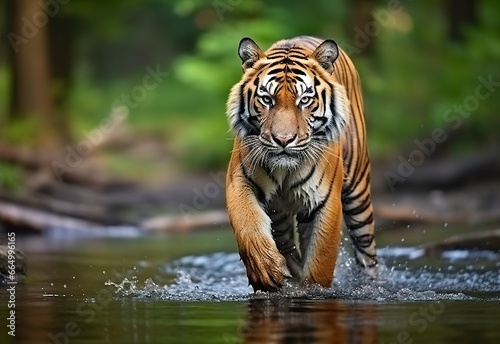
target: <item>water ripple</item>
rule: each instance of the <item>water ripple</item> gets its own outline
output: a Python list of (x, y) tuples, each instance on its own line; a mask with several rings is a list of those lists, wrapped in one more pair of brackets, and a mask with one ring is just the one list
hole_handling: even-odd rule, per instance
[[(219, 253), (197, 256), (187, 256), (162, 266), (162, 274), (174, 277), (171, 283), (159, 285), (150, 278), (146, 279), (143, 285), (139, 286), (137, 280), (124, 279), (118, 283), (110, 281), (106, 284), (116, 287), (116, 295), (167, 300), (198, 301), (237, 301), (264, 298), (350, 299), (355, 300), (396, 301), (453, 300), (492, 299), (498, 300), (500, 289), (500, 271), (498, 264), (486, 269), (477, 264), (477, 253), (449, 253), (441, 258), (441, 265), (421, 266), (415, 263), (422, 259), (423, 254), (419, 248), (386, 248), (379, 250), (381, 261), (379, 278), (375, 281), (369, 279), (359, 272), (350, 254), (342, 250), (337, 264), (335, 281), (330, 289), (317, 286), (302, 288), (294, 284), (288, 284), (276, 293), (259, 292), (254, 294), (248, 283), (244, 267), (237, 253)], [(463, 267), (452, 264), (458, 260), (468, 260), (472, 263)], [(488, 255), (486, 258), (497, 259)], [(404, 262), (396, 263), (398, 259)]]

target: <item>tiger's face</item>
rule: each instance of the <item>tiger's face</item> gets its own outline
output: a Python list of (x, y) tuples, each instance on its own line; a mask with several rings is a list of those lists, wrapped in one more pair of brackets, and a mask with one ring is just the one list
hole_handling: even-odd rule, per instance
[(241, 81), (233, 87), (228, 103), (228, 112), (232, 129), (249, 150), (247, 158), (253, 163), (259, 163), (273, 170), (277, 168), (294, 169), (298, 167), (305, 161), (318, 160), (330, 142), (337, 140), (348, 116), (347, 101), (344, 87), (334, 82), (332, 76), (334, 62), (338, 55), (338, 49), (334, 41), (326, 41), (316, 48), (312, 54), (303, 48), (291, 46), (274, 48), (265, 53), (249, 38), (241, 40), (239, 51), (243, 64), (244, 75)]

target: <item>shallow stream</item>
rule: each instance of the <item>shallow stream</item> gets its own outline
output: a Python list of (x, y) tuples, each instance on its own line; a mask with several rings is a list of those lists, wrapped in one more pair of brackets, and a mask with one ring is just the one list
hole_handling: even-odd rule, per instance
[[(425, 257), (416, 245), (395, 244), (397, 233), (381, 234), (379, 242), (381, 261), (380, 279), (375, 283), (367, 281), (357, 273), (347, 248), (343, 249), (337, 266), (335, 283), (331, 289), (314, 288), (303, 290), (291, 284), (278, 293), (253, 293), (247, 282), (243, 265), (239, 260), (231, 233), (226, 229), (213, 229), (200, 233), (159, 237), (119, 238), (88, 238), (36, 236), (18, 237), (16, 244), (28, 255), (28, 277), (24, 283), (16, 285), (16, 337), (8, 336), (5, 325), (0, 333), (1, 343), (242, 343), (500, 343), (500, 254), (468, 251), (449, 251), (439, 257)], [(0, 290), (0, 316), (3, 324), (8, 315), (6, 288)]]

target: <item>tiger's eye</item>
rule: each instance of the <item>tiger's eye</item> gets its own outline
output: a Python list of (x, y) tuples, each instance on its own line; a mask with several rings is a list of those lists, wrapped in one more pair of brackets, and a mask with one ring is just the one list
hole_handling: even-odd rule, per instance
[(266, 95), (262, 96), (261, 95), (260, 100), (261, 100), (263, 104), (268, 105), (272, 105), (272, 98)]
[(311, 97), (309, 97), (305, 96), (307, 97), (302, 97), (300, 101), (301, 104), (303, 105), (309, 103), (311, 99)]
[(309, 96), (305, 96), (301, 98), (299, 102), (299, 106), (304, 107), (309, 106), (311, 103), (313, 99), (313, 98)]

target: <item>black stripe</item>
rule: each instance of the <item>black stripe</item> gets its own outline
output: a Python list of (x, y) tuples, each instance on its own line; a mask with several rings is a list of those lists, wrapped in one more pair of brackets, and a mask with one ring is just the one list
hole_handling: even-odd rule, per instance
[[(342, 196), (342, 201), (344, 204), (348, 204), (353, 202), (356, 199), (366, 192), (369, 187), (369, 184), (365, 184), (365, 185), (362, 190), (355, 195), (353, 195), (351, 194), (356, 190), (349, 190), (349, 192), (345, 193), (343, 191)], [(352, 196), (348, 196), (348, 195), (352, 195)]]
[(306, 216), (297, 216), (297, 222), (300, 223), (308, 223), (312, 222), (315, 218), (318, 212), (323, 208), (326, 203), (327, 197), (321, 202)]
[(239, 109), (239, 113), (240, 119), (245, 112), (245, 107), (244, 90), (245, 84), (242, 84), (240, 88), (240, 96)]
[(276, 180), (274, 176), (269, 169), (267, 165), (264, 164), (262, 167), (266, 173), (267, 176), (272, 180), (274, 184), (279, 184), (277, 180)]
[(307, 75), (303, 70), (295, 68), (291, 68), (290, 71), (295, 74), (302, 75)]
[(266, 199), (265, 194), (258, 184), (255, 182), (247, 172), (244, 166), (242, 164), (242, 168), (243, 174), (245, 178), (255, 189), (255, 192), (256, 190), (258, 200), (263, 204), (267, 203), (266, 202)]
[(367, 178), (367, 173), (369, 170), (370, 165), (368, 159), (365, 163), (364, 169), (363, 170), (361, 176), (358, 177), (358, 174), (352, 176), (357, 180), (355, 184), (351, 186), (351, 190), (353, 191), (357, 188), (359, 184)]
[[(360, 160), (362, 157), (362, 155), (358, 153), (358, 159), (357, 159), (353, 175), (352, 176), (353, 180), (355, 178), (357, 178), (359, 172), (360, 166)], [(353, 130), (357, 133), (360, 133), (358, 126), (358, 121), (355, 120), (351, 121), (351, 122), (353, 126)], [(360, 139), (359, 135), (355, 135), (355, 138), (357, 142), (357, 147), (362, 147), (360, 143)], [(349, 166), (350, 170), (352, 170), (352, 166)], [(352, 141), (352, 137), (351, 135), (351, 139)]]
[(310, 212), (308, 216), (303, 216), (297, 217), (297, 222), (302, 223), (308, 223), (312, 222), (315, 218), (317, 213), (324, 207), (327, 201), (331, 195), (333, 187), (333, 183), (335, 179), (336, 175), (334, 175), (330, 183), (329, 189), (327, 194), (325, 198)]
[(288, 215), (284, 214), (283, 216), (275, 221), (272, 221), (272, 225), (275, 226), (279, 226), (285, 223), (289, 219)]
[(297, 82), (305, 83), (304, 79), (300, 76), (294, 75), (296, 76), (288, 76), (288, 78), (296, 82), (299, 81)]
[(329, 120), (326, 117), (322, 116), (318, 116), (312, 115), (312, 117), (313, 117), (315, 121), (320, 121), (323, 123), (321, 124), (322, 126)]
[(351, 238), (356, 246), (360, 247), (365, 248), (369, 247), (372, 243), (374, 239), (374, 236), (370, 234), (365, 234), (357, 237), (352, 235), (351, 234)]
[(271, 75), (277, 74), (283, 71), (283, 69), (281, 68), (276, 68), (271, 70), (266, 74)]
[[(322, 98), (324, 105), (326, 102), (326, 91), (324, 88), (321, 92), (321, 100)], [(334, 114), (333, 112), (332, 114)]]
[(304, 53), (298, 52), (294, 52), (296, 53), (289, 53), (288, 56), (290, 58), (295, 58), (305, 60), (307, 60), (307, 58)]
[(291, 185), (290, 189), (293, 189), (300, 186), (304, 185), (312, 176), (314, 174), (316, 165), (313, 165), (311, 169), (307, 175), (303, 178)]
[(294, 65), (295, 65), (302, 68), (307, 68), (306, 65), (297, 60), (292, 60), (294, 61)]
[[(337, 116), (335, 106), (335, 98), (333, 92), (333, 88), (331, 88), (331, 94), (329, 106), (333, 117), (336, 118)], [(337, 122), (336, 120), (332, 120), (333, 124), (339, 133), (341, 128), (338, 127)]]
[(318, 187), (320, 187), (324, 178), (324, 177), (326, 174), (326, 169), (323, 169), (322, 175), (321, 175), (319, 180), (318, 183)]
[(274, 66), (282, 65), (283, 63), (283, 59), (276, 61), (269, 64), (268, 67), (269, 68), (276, 67)]
[(250, 104), (252, 96), (252, 90), (250, 89), (248, 89), (247, 94), (247, 108), (249, 112), (251, 107)]
[[(367, 256), (375, 261), (374, 265), (367, 266), (369, 267), (373, 267), (377, 262), (377, 258), (376, 254), (374, 255), (367, 253), (364, 249), (360, 247), (355, 245), (356, 250)], [(358, 259), (356, 256), (356, 260), (360, 263)]]
[(373, 213), (371, 213), (368, 217), (368, 218), (355, 224), (347, 224), (348, 230), (350, 231), (354, 231), (359, 229), (363, 227), (372, 223), (373, 221)]
[(364, 212), (369, 207), (371, 203), (369, 200), (369, 196), (367, 195), (359, 205), (352, 209), (343, 211), (344, 214), (348, 216), (353, 216), (358, 215)]
[[(344, 165), (346, 169), (346, 175), (349, 176), (350, 167), (352, 162), (353, 156), (354, 156), (352, 147), (351, 142), (347, 142), (348, 146), (349, 145), (348, 149), (346, 149), (347, 153), (347, 155), (344, 159)], [(346, 194), (349, 191), (351, 191), (350, 186), (350, 182), (352, 181), (346, 180), (343, 184), (342, 190), (342, 194)]]
[[(359, 246), (355, 246), (358, 251), (362, 253), (366, 256), (374, 260), (376, 262), (371, 265), (368, 265), (369, 268), (374, 267), (376, 264), (377, 266), (377, 255), (375, 254), (370, 254), (364, 250), (360, 247)], [(358, 264), (362, 265), (360, 261), (359, 262), (358, 257), (356, 257), (356, 262), (357, 260)]]
[(283, 57), (288, 51), (289, 50), (281, 49), (276, 49), (278, 50), (273, 50), (273, 52), (272, 52), (266, 56), (268, 59), (272, 59), (280, 57)]

